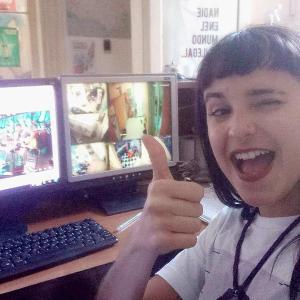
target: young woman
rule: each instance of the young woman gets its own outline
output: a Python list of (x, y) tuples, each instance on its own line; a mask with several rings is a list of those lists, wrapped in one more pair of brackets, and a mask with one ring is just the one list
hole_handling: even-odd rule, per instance
[[(285, 28), (269, 26), (256, 26), (228, 35), (212, 48), (202, 62), (198, 75), (199, 125), (205, 155), (214, 187), (218, 196), (228, 207), (201, 233), (196, 242), (196, 236), (201, 226), (197, 216), (202, 212), (198, 202), (203, 193), (202, 188), (194, 183), (173, 181), (169, 172), (162, 151), (151, 137), (145, 136), (144, 142), (148, 149), (153, 163), (154, 176), (148, 192), (148, 198), (141, 219), (132, 230), (130, 240), (103, 282), (99, 292), (99, 299), (205, 299), (268, 299), (272, 300), (295, 299), (300, 292), (300, 261), (299, 257), (300, 219), (300, 36)], [(179, 248), (186, 248), (161, 270), (148, 282), (152, 266), (158, 255)]]

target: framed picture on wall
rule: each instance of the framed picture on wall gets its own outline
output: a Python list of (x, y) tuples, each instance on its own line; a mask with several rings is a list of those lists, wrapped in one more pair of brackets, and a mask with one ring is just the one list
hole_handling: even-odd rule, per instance
[(197, 74), (198, 66), (210, 47), (218, 41), (225, 35), (230, 32), (235, 32), (238, 28), (238, 16), (239, 0), (175, 0), (173, 1), (163, 1), (163, 62), (165, 66), (173, 65), (177, 67), (179, 73), (188, 78), (195, 78)]

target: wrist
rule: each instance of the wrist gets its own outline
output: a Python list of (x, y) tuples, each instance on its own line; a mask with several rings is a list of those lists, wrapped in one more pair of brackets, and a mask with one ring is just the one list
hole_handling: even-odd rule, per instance
[(132, 228), (131, 232), (129, 234), (126, 244), (126, 249), (123, 251), (135, 257), (139, 257), (139, 259), (144, 259), (149, 263), (153, 262), (153, 265), (159, 254), (160, 254), (158, 250), (150, 245), (147, 240), (148, 240), (147, 234), (141, 233), (138, 229)]

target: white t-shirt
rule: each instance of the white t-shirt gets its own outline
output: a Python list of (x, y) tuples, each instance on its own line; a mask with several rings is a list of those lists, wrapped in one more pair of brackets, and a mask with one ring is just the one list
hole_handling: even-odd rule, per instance
[[(193, 248), (183, 250), (168, 264), (161, 269), (157, 274), (167, 281), (183, 299), (188, 300), (198, 299), (205, 300), (214, 300), (223, 295), (226, 290), (233, 287), (233, 265), (236, 246), (245, 222), (240, 218), (241, 210), (226, 207), (220, 213), (199, 236), (197, 243)], [(296, 263), (299, 249), (299, 243), (294, 243), (286, 249), (278, 256), (281, 247), (288, 243), (293, 237), (300, 234), (300, 224), (283, 240), (280, 246), (269, 258), (257, 274), (246, 291), (251, 300), (289, 300), (289, 285), (293, 268)], [(241, 284), (247, 277), (273, 243), (278, 237), (296, 217), (285, 217), (273, 218), (261, 217), (258, 213), (255, 219), (248, 229), (242, 247), (239, 265), (239, 276), (238, 283)]]

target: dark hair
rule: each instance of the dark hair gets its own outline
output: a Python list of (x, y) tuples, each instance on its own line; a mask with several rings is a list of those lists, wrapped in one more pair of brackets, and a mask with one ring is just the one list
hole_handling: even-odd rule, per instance
[[(261, 25), (247, 28), (238, 32), (232, 33), (226, 36), (210, 49), (202, 61), (200, 67), (197, 80), (197, 124), (204, 154), (212, 182), (217, 195), (224, 204), (231, 207), (244, 208), (244, 212), (250, 211), (251, 207), (244, 202), (220, 169), (213, 154), (209, 140), (208, 135), (206, 113), (206, 109), (203, 99), (203, 93), (212, 84), (214, 80), (224, 78), (233, 75), (243, 75), (248, 74), (255, 70), (260, 69), (279, 70), (288, 72), (295, 77), (300, 78), (300, 36), (296, 33), (287, 28), (278, 26)], [(300, 284), (300, 260), (298, 260), (293, 271), (291, 283), (290, 294), (290, 299), (296, 299), (297, 295), (297, 289)]]

